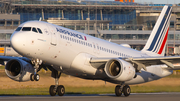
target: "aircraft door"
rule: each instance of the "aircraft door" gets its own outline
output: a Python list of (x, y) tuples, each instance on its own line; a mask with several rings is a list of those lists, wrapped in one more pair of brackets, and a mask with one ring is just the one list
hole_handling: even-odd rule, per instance
[(93, 45), (94, 49), (93, 52), (96, 53), (96, 47), (94, 42), (93, 41)]
[(53, 27), (49, 25), (47, 25), (49, 30), (49, 34), (51, 35), (51, 45), (57, 46), (55, 45), (57, 45), (57, 34), (56, 36), (57, 32), (56, 34), (56, 29)]
[(96, 42), (96, 45), (93, 41), (94, 53), (99, 54), (99, 46)]
[(99, 55), (100, 51), (99, 53), (99, 48), (100, 48), (98, 44), (96, 44), (97, 46), (97, 52)]

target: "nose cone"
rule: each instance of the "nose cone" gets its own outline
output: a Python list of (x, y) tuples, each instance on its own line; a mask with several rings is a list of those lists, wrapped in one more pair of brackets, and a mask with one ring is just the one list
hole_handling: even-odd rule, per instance
[(16, 52), (21, 53), (25, 45), (25, 43), (24, 45), (26, 39), (27, 38), (23, 37), (24, 36), (23, 33), (14, 33), (11, 37), (10, 41), (11, 45)]

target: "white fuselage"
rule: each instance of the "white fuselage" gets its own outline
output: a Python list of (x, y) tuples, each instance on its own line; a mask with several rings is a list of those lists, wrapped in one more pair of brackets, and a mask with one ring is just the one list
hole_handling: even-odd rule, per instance
[[(100, 79), (105, 80), (107, 76), (98, 76), (97, 72), (98, 70), (92, 66), (89, 62), (92, 56), (93, 57), (106, 57), (117, 58), (122, 57), (120, 58), (135, 57), (148, 57), (150, 56), (146, 54), (136, 50), (119, 45), (114, 43), (97, 38), (72, 30), (62, 27), (43, 22), (35, 21), (30, 21), (32, 22), (25, 23), (19, 26), (20, 27), (32, 27), (39, 28), (41, 29), (43, 34), (38, 33), (31, 31), (15, 31), (11, 40), (12, 45), (17, 52), (22, 55), (31, 58), (37, 58), (43, 60), (43, 62), (53, 65), (55, 69), (63, 72), (67, 74), (83, 78), (92, 79)], [(153, 65), (155, 66), (147, 67), (147, 71), (142, 71), (142, 73), (137, 73), (137, 77), (136, 78), (126, 82), (127, 84), (131, 84), (142, 83), (158, 79), (166, 76), (171, 74), (173, 72), (166, 69), (168, 67), (165, 65)], [(19, 41), (18, 38), (22, 38)]]

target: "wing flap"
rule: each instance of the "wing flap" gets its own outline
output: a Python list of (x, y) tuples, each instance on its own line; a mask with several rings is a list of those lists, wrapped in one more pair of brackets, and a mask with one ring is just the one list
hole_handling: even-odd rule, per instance
[(137, 68), (139, 71), (143, 68), (144, 69), (146, 70), (146, 66), (155, 65), (160, 65), (165, 64), (172, 69), (174, 69), (174, 64), (179, 63), (180, 63), (180, 56), (169, 56), (165, 57), (147, 57), (141, 58), (143, 57), (135, 58), (129, 58), (124, 60), (134, 63), (139, 66), (139, 64), (142, 65), (145, 65), (140, 67), (142, 68)]
[(125, 60), (128, 61), (137, 61), (146, 65), (156, 65), (165, 64), (160, 60), (164, 60), (168, 62), (175, 63), (179, 63), (180, 61), (180, 56), (168, 56), (166, 57), (147, 57), (141, 58), (143, 57), (137, 58), (129, 58)]

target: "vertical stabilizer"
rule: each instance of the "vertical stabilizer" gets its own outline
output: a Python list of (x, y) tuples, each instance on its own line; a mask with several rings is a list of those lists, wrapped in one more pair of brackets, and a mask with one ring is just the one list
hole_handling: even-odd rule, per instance
[(168, 6), (164, 6), (158, 19), (154, 27), (146, 44), (142, 51), (142, 52), (146, 52), (144, 53), (150, 54), (155, 56), (159, 55), (164, 56), (165, 52), (165, 48), (167, 41), (169, 28), (170, 24), (170, 20), (171, 16), (172, 7)]

